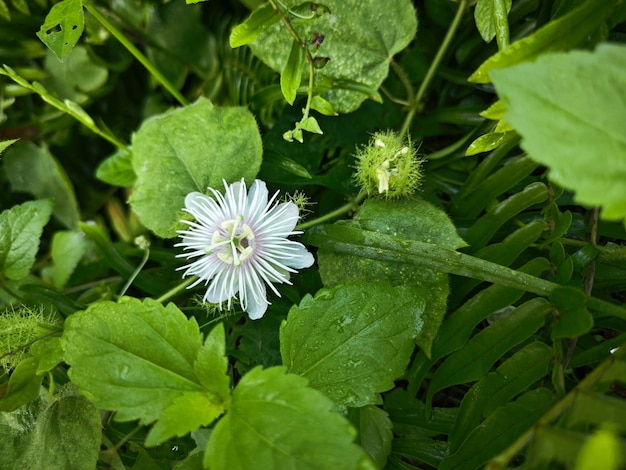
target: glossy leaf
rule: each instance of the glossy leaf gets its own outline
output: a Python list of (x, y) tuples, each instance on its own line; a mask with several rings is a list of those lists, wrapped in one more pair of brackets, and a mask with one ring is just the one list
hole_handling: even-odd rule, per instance
[(291, 309), (286, 323), (281, 326), (281, 357), (289, 372), (301, 375), (308, 379), (311, 387), (321, 390), (339, 405), (355, 407), (378, 403), (380, 399), (378, 394), (393, 387), (394, 381), (405, 369), (414, 348), (414, 342), (423, 325), (422, 314), (425, 302), (409, 288), (401, 287), (394, 288), (384, 283), (342, 285), (320, 291), (315, 298), (307, 295), (299, 305)]
[(448, 358), (433, 374), (428, 391), (428, 403), (435, 393), (447, 387), (476, 380), (486, 375), (492, 365), (513, 347), (527, 339), (543, 325), (545, 316), (550, 312), (550, 304), (543, 299), (537, 298), (529, 301), (498, 319), (493, 323), (478, 333), (462, 348)]
[(483, 152), (487, 152), (499, 147), (505, 143), (513, 140), (517, 137), (517, 133), (510, 131), (504, 132), (492, 132), (481, 136), (474, 140), (468, 147), (466, 151), (466, 156), (472, 156)]
[[(413, 38), (416, 32), (417, 23), (415, 10), (409, 0), (394, 0), (386, 3), (383, 9), (376, 0), (326, 0), (321, 2), (332, 13), (307, 21), (294, 22), (294, 27), (301, 38), (310, 38), (315, 33), (322, 34), (325, 38), (316, 55), (331, 58), (322, 70), (324, 75), (332, 84), (333, 89), (321, 95), (330, 103), (337, 112), (346, 113), (355, 110), (372, 93), (351, 89), (348, 81), (354, 82), (356, 77), (370, 90), (376, 91), (388, 73), (389, 62), (394, 55), (406, 47)], [(283, 25), (279, 23), (265, 30), (251, 46), (253, 52), (272, 68), (277, 71), (284, 70), (289, 57), (293, 38)], [(281, 3), (288, 9), (302, 2), (301, 0), (290, 0)], [(346, 81), (347, 86), (342, 89), (342, 81)]]
[(384, 469), (391, 450), (393, 438), (392, 429), (393, 425), (386, 412), (375, 406), (369, 405), (356, 409), (349, 410), (349, 416), (357, 428), (358, 432), (358, 444), (367, 452), (379, 469)]
[[(626, 65), (626, 50), (621, 46), (605, 44), (598, 47), (594, 53), (578, 51), (567, 53), (545, 55), (532, 64), (522, 64), (494, 72), (493, 77), (499, 95), (507, 107), (507, 119), (522, 136), (522, 146), (534, 160), (549, 167), (551, 179), (566, 188), (575, 191), (575, 199), (586, 206), (602, 206), (602, 217), (612, 220), (623, 220), (626, 216), (626, 172), (622, 164), (626, 156), (626, 141), (622, 128), (618, 123), (626, 119), (626, 106), (617, 101), (617, 91), (626, 85), (623, 70)], [(576, 80), (564, 83), (556, 78), (555, 73), (576, 76)], [(597, 83), (598, 70), (603, 70), (601, 84)], [(548, 138), (559, 134), (559, 139)]]
[(368, 458), (362, 450), (352, 442), (356, 434), (349, 422), (341, 415), (331, 411), (333, 404), (325, 395), (307, 386), (307, 380), (294, 374), (286, 374), (284, 366), (265, 369), (258, 367), (245, 374), (233, 392), (232, 405), (225, 417), (220, 420), (212, 432), (205, 454), (204, 465), (214, 470), (247, 470), (251, 468), (276, 468), (355, 469), (360, 468), (375, 469), (374, 465), (361, 463)]
[[(65, 360), (70, 366), (69, 375), (73, 383), (100, 408), (117, 411), (116, 418), (122, 422), (137, 419), (145, 425), (159, 419), (146, 438), (146, 445), (154, 445), (176, 435), (183, 435), (201, 426), (206, 426), (222, 413), (228, 400), (228, 379), (223, 368), (223, 352), (214, 346), (216, 339), (212, 334), (207, 341), (209, 351), (202, 353), (202, 338), (195, 320), (189, 320), (172, 303), (165, 307), (149, 298), (143, 301), (125, 297), (121, 303), (101, 302), (92, 304), (87, 310), (74, 314), (66, 320), (62, 343), (65, 353)], [(207, 361), (216, 367), (212, 376), (207, 374)], [(210, 358), (202, 358), (208, 353)]]
[[(318, 253), (321, 275), (325, 285), (329, 286), (344, 282), (375, 281), (382, 279), (398, 285), (404, 285), (422, 290), (425, 296), (426, 306), (423, 316), (424, 326), (416, 342), (429, 354), (432, 343), (436, 336), (446, 310), (446, 301), (449, 290), (447, 275), (431, 267), (363, 258), (358, 256), (359, 249), (355, 251), (356, 256), (337, 253), (330, 249), (323, 247)], [(452, 249), (464, 246), (465, 242), (457, 235), (456, 230), (445, 213), (424, 201), (418, 200), (391, 201), (372, 199), (363, 204), (356, 223), (368, 231), (393, 235), (415, 240), (427, 241), (436, 245)]]
[(13, 207), (0, 213), (0, 272), (9, 279), (18, 280), (27, 276), (34, 263), (44, 226), (47, 224), (52, 212), (52, 202), (48, 200), (41, 200), (37, 201), (30, 201)]
[(462, 401), (454, 428), (449, 437), (450, 449), (454, 453), (460, 444), (481, 421), (495, 411), (498, 407), (503, 405), (546, 375), (553, 355), (550, 347), (540, 342), (533, 342), (516, 353), (500, 365), (495, 372), (490, 373), (479, 381), (467, 392)]
[(175, 237), (177, 229), (183, 227), (180, 223), (185, 196), (192, 191), (206, 192), (208, 187), (223, 189), (223, 179), (231, 183), (244, 177), (250, 184), (260, 168), (262, 150), (260, 137), (255, 120), (247, 109), (238, 107), (224, 108), (214, 107), (208, 100), (201, 98), (194, 104), (147, 119), (133, 137), (133, 168), (137, 177), (130, 203), (143, 224), (158, 235), (166, 238)]
[(543, 387), (526, 393), (514, 402), (509, 403), (501, 407), (470, 433), (456, 452), (444, 458), (438, 468), (442, 470), (447, 470), (461, 467), (470, 470), (478, 468), (507, 447), (520, 435), (534, 424), (548, 409), (552, 405), (553, 397), (552, 393)]
[(231, 48), (236, 48), (254, 42), (262, 31), (279, 21), (281, 17), (274, 9), (270, 3), (265, 3), (252, 13), (244, 22), (239, 25), (235, 26), (231, 32), (229, 40)]
[[(477, 28), (485, 42), (490, 42), (496, 35), (496, 30), (500, 27), (502, 22), (508, 22), (507, 14), (509, 13), (512, 4), (512, 0), (478, 0), (474, 12), (474, 16)], [(507, 24), (508, 31), (508, 23)]]
[(49, 199), (54, 201), (53, 215), (66, 227), (70, 229), (76, 229), (80, 218), (80, 212), (73, 186), (63, 168), (57, 160), (46, 147), (38, 147), (31, 142), (24, 142), (13, 146), (4, 157), (5, 168), (13, 191), (20, 191), (29, 193), (39, 199)]
[(297, 91), (300, 86), (302, 75), (302, 70), (306, 60), (305, 49), (295, 40), (293, 40), (288, 59), (284, 67), (281, 72), (280, 79), (281, 90), (287, 102), (291, 105), (294, 103)]
[(468, 81), (476, 83), (489, 83), (492, 78), (490, 74), (494, 70), (533, 60), (539, 55), (546, 52), (572, 49), (588, 38), (591, 33), (595, 32), (612, 12), (614, 2), (610, 0), (587, 0), (568, 14), (550, 22), (534, 33), (513, 43), (508, 47), (500, 51), (488, 59), (469, 77)]
[(37, 35), (42, 42), (48, 46), (61, 61), (68, 55), (77, 43), (81, 36), (84, 28), (84, 14), (81, 0), (64, 0), (54, 5), (49, 12)]

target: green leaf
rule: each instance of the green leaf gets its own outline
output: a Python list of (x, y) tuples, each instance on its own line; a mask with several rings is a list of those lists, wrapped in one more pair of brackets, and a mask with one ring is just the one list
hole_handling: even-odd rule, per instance
[(585, 442), (581, 448), (576, 458), (576, 470), (594, 470), (598, 469), (609, 470), (616, 470), (622, 467), (624, 460), (623, 452), (620, 440), (616, 434), (610, 430), (603, 429), (599, 429), (590, 437)]
[(132, 153), (125, 150), (119, 150), (102, 162), (98, 167), (96, 171), (96, 177), (102, 181), (111, 185), (123, 187), (133, 187), (136, 181), (137, 177), (133, 169), (132, 162)]
[(37, 360), (34, 358), (27, 358), (18, 364), (11, 374), (7, 385), (0, 389), (0, 411), (5, 412), (13, 411), (25, 404), (34, 400), (39, 396), (39, 392), (43, 378), (43, 376), (36, 374), (37, 370)]
[[(575, 47), (588, 38), (591, 33), (595, 32), (611, 13), (613, 9), (614, 0), (588, 0), (568, 14), (550, 22), (533, 34), (513, 43), (508, 47), (500, 51), (488, 59), (469, 77), (468, 81), (475, 83), (490, 83), (492, 71), (519, 63), (533, 60), (543, 53), (550, 51), (568, 50)], [(552, 77), (556, 81), (563, 84), (562, 80)], [(578, 79), (571, 81), (578, 83)]]
[(284, 366), (265, 369), (258, 367), (245, 374), (233, 392), (232, 405), (225, 417), (219, 421), (211, 435), (205, 454), (204, 466), (216, 470), (230, 470), (307, 468), (333, 470), (338, 469), (375, 468), (372, 463), (368, 466), (360, 466), (361, 461), (367, 458), (364, 452), (352, 442), (356, 433), (347, 420), (340, 414), (330, 411), (333, 407), (332, 401), (318, 391), (307, 387), (307, 380), (299, 376), (285, 373)]
[[(324, 75), (333, 84), (332, 89), (322, 95), (330, 103), (337, 112), (346, 113), (357, 109), (364, 100), (371, 96), (371, 91), (376, 92), (387, 75), (391, 58), (409, 44), (415, 35), (417, 27), (416, 12), (410, 0), (395, 0), (386, 2), (383, 8), (378, 0), (327, 0), (320, 2), (332, 12), (312, 20), (293, 22), (293, 26), (304, 41), (315, 33), (323, 35), (324, 39), (316, 54), (320, 57), (331, 58), (323, 69)], [(278, 23), (262, 32), (256, 41), (250, 45), (253, 52), (278, 73), (284, 69), (289, 57), (293, 38), (282, 23)], [(357, 90), (348, 89), (354, 82), (360, 82), (363, 88), (369, 90), (367, 94)], [(281, 3), (288, 9), (296, 5), (302, 0), (290, 0)], [(347, 84), (346, 89), (341, 88), (342, 81)]]
[(11, 19), (9, 10), (4, 0), (0, 0), (0, 17), (7, 21), (7, 23)]
[(34, 263), (44, 226), (47, 224), (52, 212), (52, 202), (48, 200), (26, 202), (6, 210), (0, 214), (0, 273), (10, 279), (19, 280), (27, 276)]
[[(510, 11), (512, 3), (512, 0), (478, 0), (474, 12), (474, 16), (477, 28), (485, 42), (489, 43), (496, 35), (496, 30), (498, 27), (499, 23), (508, 21), (506, 16)], [(501, 15), (501, 11), (505, 13), (505, 15)]]
[(288, 172), (292, 174), (304, 178), (309, 179), (313, 178), (307, 169), (296, 162), (292, 159), (286, 156), (273, 151), (266, 150), (263, 157), (263, 169), (265, 170), (272, 171), (265, 166), (275, 167)]
[(64, 102), (67, 107), (71, 108), (74, 113), (81, 115), (83, 120), (92, 121), (92, 119), (79, 105), (88, 101), (91, 93), (102, 87), (108, 79), (108, 69), (95, 61), (89, 54), (85, 47), (76, 46), (61, 63), (53, 54), (48, 54), (45, 61), (45, 66), (49, 73), (42, 82), (43, 86), (51, 93)]
[(64, 354), (60, 342), (60, 336), (52, 336), (36, 341), (30, 348), (29, 352), (37, 359), (38, 363), (36, 372), (39, 376), (49, 371), (50, 371), (63, 362), (64, 358)]
[(527, 345), (504, 362), (495, 371), (490, 373), (479, 381), (466, 393), (461, 404), (453, 430), (449, 436), (450, 452), (456, 451), (461, 443), (480, 422), (483, 418), (494, 412), (498, 407), (503, 405), (546, 375), (553, 355), (552, 350), (545, 344), (537, 341)]
[(310, 386), (322, 391), (340, 405), (357, 407), (380, 402), (379, 393), (391, 389), (394, 385), (394, 380), (405, 370), (414, 348), (414, 341), (423, 326), (422, 314), (424, 307), (424, 300), (408, 287), (392, 287), (386, 283), (377, 283), (341, 285), (332, 289), (322, 289), (314, 298), (309, 295), (305, 296), (299, 306), (292, 307), (287, 320), (281, 327), (281, 356), (289, 371), (309, 378)]
[[(554, 340), (560, 338), (572, 338), (584, 335), (590, 331), (593, 326), (593, 317), (585, 306), (587, 298), (582, 290), (567, 286), (559, 286), (550, 292), (549, 299), (552, 304), (558, 311), (558, 320), (556, 324), (552, 329), (550, 337)], [(571, 261), (571, 257), (566, 259)]]
[(330, 103), (319, 95), (315, 95), (312, 100), (311, 105), (312, 109), (317, 111), (324, 115), (329, 116), (334, 116), (338, 115), (338, 114)]
[(265, 3), (256, 10), (242, 23), (234, 27), (230, 35), (229, 41), (232, 48), (236, 48), (254, 42), (262, 31), (276, 23), (281, 19), (270, 3)]
[(11, 413), (0, 413), (0, 467), (5, 468), (64, 470), (78, 470), (95, 468), (99, 453), (102, 436), (100, 414), (88, 399), (79, 395), (73, 385), (68, 384), (49, 402), (43, 395), (39, 400)]
[[(603, 44), (592, 53), (579, 51), (546, 55), (531, 64), (523, 64), (493, 72), (494, 83), (507, 108), (507, 119), (523, 137), (521, 145), (534, 160), (549, 167), (551, 179), (566, 188), (575, 191), (575, 199), (582, 204), (602, 207), (602, 217), (611, 220), (623, 220), (626, 216), (626, 172), (622, 163), (626, 158), (626, 135), (620, 123), (626, 121), (626, 105), (622, 104), (619, 91), (626, 86), (623, 70), (626, 66), (626, 49), (622, 46)], [(561, 81), (560, 76), (575, 76), (576, 80)], [(598, 70), (602, 70), (602, 80), (598, 82)]]
[(11, 139), (13, 140), (8, 140), (0, 141), (0, 155), (8, 148), (13, 144), (19, 140), (20, 139)]
[(444, 470), (459, 468), (470, 470), (478, 468), (505, 449), (511, 444), (525, 431), (534, 425), (537, 420), (545, 413), (552, 404), (553, 396), (551, 392), (544, 388), (539, 388), (526, 393), (517, 400), (501, 407), (469, 434), (462, 444), (458, 451), (444, 458), (438, 468)]
[[(65, 360), (70, 366), (69, 377), (99, 408), (117, 411), (116, 420), (125, 421), (137, 419), (144, 425), (159, 420), (147, 436), (145, 445), (155, 445), (173, 436), (186, 434), (200, 426), (207, 426), (222, 412), (229, 397), (224, 395), (224, 377), (216, 383), (207, 382), (205, 368), (196, 369), (198, 358), (211, 353), (202, 351), (202, 337), (195, 319), (188, 320), (173, 303), (165, 307), (149, 298), (141, 302), (137, 299), (125, 298), (119, 303), (103, 302), (93, 303), (87, 310), (74, 314), (66, 320), (62, 343), (65, 353)], [(223, 359), (203, 357), (202, 363), (220, 364)], [(215, 354), (219, 353), (212, 335), (207, 347)], [(214, 371), (214, 378), (218, 378), (222, 371)]]
[(281, 72), (280, 81), (281, 90), (287, 102), (291, 105), (293, 105), (302, 77), (302, 70), (306, 60), (305, 50), (294, 38), (287, 62)]
[(490, 151), (499, 147), (505, 143), (513, 140), (517, 137), (517, 133), (513, 131), (509, 131), (505, 132), (492, 132), (481, 136), (474, 140), (468, 147), (466, 151), (466, 156), (471, 156), (480, 153)]
[(85, 253), (87, 249), (87, 242), (83, 233), (76, 231), (58, 231), (52, 236), (51, 253), (53, 264), (51, 271), (51, 275), (54, 286), (61, 289), (67, 282)]
[(77, 43), (84, 29), (84, 14), (81, 0), (63, 0), (53, 6), (46, 17), (44, 22), (37, 34), (40, 40), (53, 51), (59, 60), (63, 61)]
[(202, 98), (193, 104), (146, 120), (133, 138), (133, 166), (137, 179), (130, 203), (144, 225), (161, 237), (170, 238), (176, 236), (185, 196), (192, 191), (206, 192), (208, 187), (223, 188), (223, 180), (231, 183), (244, 177), (250, 184), (260, 168), (262, 151), (261, 138), (254, 118), (246, 108), (239, 107), (221, 108), (214, 107), (208, 100)]
[(527, 339), (543, 325), (545, 316), (549, 313), (551, 307), (548, 302), (540, 298), (535, 298), (509, 312), (478, 333), (462, 348), (449, 357), (434, 373), (429, 384), (427, 402), (429, 403), (436, 392), (450, 386), (465, 383), (476, 380), (486, 375), (492, 365), (513, 347)]
[(72, 184), (64, 170), (57, 160), (50, 152), (46, 146), (38, 147), (31, 142), (25, 142), (15, 145), (5, 156), (5, 168), (13, 191), (20, 191), (29, 193), (39, 199), (51, 199), (54, 203), (53, 216), (69, 229), (76, 229), (80, 220), (80, 212)]
[(393, 425), (387, 413), (378, 407), (372, 405), (368, 405), (357, 409), (350, 409), (349, 416), (357, 428), (358, 432), (358, 443), (368, 454), (376, 464), (379, 469), (385, 468), (388, 456), (391, 452), (393, 437), (392, 429)]
[[(318, 253), (318, 260), (324, 285), (331, 286), (339, 283), (363, 281), (367, 282), (383, 280), (395, 285), (404, 285), (416, 288), (426, 295), (426, 307), (423, 317), (424, 325), (417, 342), (428, 354), (445, 313), (448, 293), (448, 279), (446, 274), (431, 268), (402, 263), (368, 259), (357, 256), (337, 253), (323, 246)], [(382, 233), (413, 240), (419, 240), (452, 249), (464, 246), (465, 242), (457, 235), (455, 227), (444, 212), (421, 200), (402, 200), (390, 201), (379, 199), (369, 199), (362, 205), (356, 223), (367, 231)]]
[(579, 391), (573, 405), (568, 412), (566, 422), (569, 427), (575, 427), (581, 424), (602, 426), (610, 424), (613, 429), (623, 431), (626, 427), (626, 401), (621, 397), (616, 397), (606, 396), (595, 392), (585, 391)]

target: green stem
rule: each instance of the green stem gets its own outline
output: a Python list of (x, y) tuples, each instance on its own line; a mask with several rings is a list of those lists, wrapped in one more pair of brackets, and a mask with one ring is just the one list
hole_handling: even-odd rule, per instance
[[(315, 246), (329, 248), (333, 251), (371, 259), (423, 265), (439, 271), (494, 283), (547, 297), (559, 285), (531, 275), (482, 259), (430, 243), (400, 238), (375, 232), (342, 225), (326, 225), (307, 232), (305, 241)], [(597, 313), (596, 318), (611, 316), (626, 320), (626, 308), (592, 297), (587, 297), (587, 306)]]
[(155, 78), (182, 106), (187, 106), (189, 103), (159, 70), (129, 41), (123, 33), (119, 30), (102, 14), (92, 5), (88, 1), (83, 0), (83, 6), (119, 41)]
[(346, 213), (350, 211), (354, 211), (358, 210), (360, 202), (362, 202), (365, 197), (365, 193), (360, 193), (355, 199), (335, 210), (331, 212), (310, 221), (302, 223), (296, 226), (294, 230), (304, 230), (319, 224), (329, 221)]
[(494, 458), (487, 464), (486, 469), (491, 470), (498, 470), (506, 468), (509, 461), (522, 451), (533, 439), (538, 429), (549, 424), (555, 420), (572, 405), (579, 393), (584, 392), (592, 388), (595, 384), (607, 371), (615, 362), (622, 359), (626, 354), (626, 346), (623, 345), (589, 374), (572, 390), (562, 399), (558, 402), (545, 414), (534, 425), (498, 456)]
[(164, 303), (170, 299), (186, 289), (189, 285), (197, 279), (198, 277), (192, 276), (181, 283), (161, 296), (156, 300), (157, 302)]
[(150, 251), (148, 247), (144, 251), (144, 255), (141, 261), (133, 273), (128, 279), (121, 291), (119, 297), (124, 296), (126, 292), (132, 284), (147, 262), (149, 258)]
[(449, 47), (462, 19), (464, 13), (468, 5), (468, 0), (460, 0), (457, 12), (437, 53), (427, 72), (427, 73), (419, 88), (415, 98), (407, 115), (400, 133), (402, 136), (408, 132), (410, 125), (417, 111), (421, 109), (424, 96), (446, 52)]

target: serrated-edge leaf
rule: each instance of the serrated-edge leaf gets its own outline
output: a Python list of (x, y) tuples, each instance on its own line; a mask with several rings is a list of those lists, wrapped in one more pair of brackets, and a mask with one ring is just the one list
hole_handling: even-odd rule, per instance
[(29, 201), (6, 210), (0, 214), (0, 270), (8, 279), (19, 280), (27, 276), (35, 261), (35, 257), (39, 246), (44, 227), (48, 222), (52, 213), (53, 203), (48, 200), (40, 200), (36, 201)]

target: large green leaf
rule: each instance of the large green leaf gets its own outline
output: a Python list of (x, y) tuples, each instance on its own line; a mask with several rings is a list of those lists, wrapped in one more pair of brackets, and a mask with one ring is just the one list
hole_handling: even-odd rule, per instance
[(88, 399), (79, 395), (74, 385), (68, 384), (50, 401), (43, 394), (38, 400), (11, 413), (0, 413), (0, 468), (19, 470), (41, 469), (52, 470), (81, 470), (95, 467), (99, 453), (101, 438), (101, 425), (100, 414)]
[(414, 348), (414, 341), (423, 325), (422, 314), (425, 301), (411, 289), (402, 286), (392, 287), (388, 284), (379, 282), (341, 285), (334, 288), (321, 290), (315, 297), (306, 296), (299, 305), (291, 309), (287, 320), (281, 327), (281, 353), (283, 361), (289, 371), (308, 378), (311, 386), (320, 390), (339, 404), (352, 407), (357, 407), (380, 402), (379, 393), (391, 389), (395, 379), (403, 373)]
[(201, 333), (195, 320), (188, 320), (173, 303), (165, 307), (149, 298), (143, 301), (125, 297), (120, 303), (102, 302), (92, 304), (87, 310), (74, 314), (66, 320), (62, 344), (65, 351), (65, 360), (70, 366), (69, 375), (73, 383), (100, 408), (117, 411), (116, 418), (122, 421), (138, 419), (145, 425), (159, 419), (146, 438), (146, 445), (157, 444), (175, 435), (182, 435), (210, 423), (222, 413), (229, 400), (229, 384), (224, 356), (223, 326), (218, 326), (203, 345)]
[(62, 62), (79, 40), (84, 28), (84, 17), (83, 8), (81, 0), (63, 0), (52, 7), (39, 31), (37, 35), (41, 41), (47, 45)]
[(68, 228), (76, 229), (81, 216), (73, 187), (63, 168), (46, 147), (38, 147), (31, 142), (17, 143), (7, 153), (4, 158), (7, 175), (13, 191), (20, 191), (27, 192), (40, 199), (48, 198), (54, 201), (53, 215)]
[(284, 366), (265, 369), (257, 367), (243, 377), (233, 392), (232, 405), (225, 417), (220, 420), (211, 435), (205, 454), (205, 466), (214, 470), (287, 469), (374, 469), (374, 466), (362, 450), (352, 442), (356, 433), (347, 420), (340, 414), (330, 411), (333, 407), (332, 401), (318, 391), (306, 386), (308, 380), (293, 374), (286, 374)]
[[(325, 285), (330, 286), (344, 282), (369, 282), (383, 280), (395, 285), (402, 285), (414, 288), (425, 295), (426, 305), (423, 316), (424, 325), (416, 342), (430, 355), (430, 350), (446, 310), (447, 297), (449, 292), (447, 275), (438, 270), (415, 265), (364, 258), (357, 256), (338, 253), (330, 249), (322, 247), (318, 253), (320, 272)], [(465, 245), (464, 241), (457, 235), (455, 227), (445, 213), (426, 202), (421, 200), (394, 200), (370, 199), (364, 203), (353, 225), (372, 231), (435, 244), (452, 250)]]
[[(575, 191), (575, 200), (586, 205), (603, 207), (602, 217), (613, 220), (621, 220), (626, 216), (626, 132), (622, 124), (626, 119), (626, 105), (622, 91), (626, 86), (626, 47), (606, 44), (598, 47), (594, 53), (578, 51), (546, 55), (533, 62), (491, 72), (491, 75), (500, 97), (507, 107), (506, 119), (523, 137), (521, 145), (533, 159), (549, 167), (551, 178), (565, 188)], [(571, 80), (561, 80), (567, 76), (576, 78)]]
[(239, 107), (221, 108), (214, 107), (209, 100), (201, 98), (194, 104), (147, 119), (133, 137), (133, 168), (137, 177), (130, 203), (144, 225), (161, 237), (174, 237), (181, 217), (185, 196), (192, 191), (206, 192), (208, 187), (223, 189), (223, 180), (233, 182), (243, 177), (250, 183), (256, 175), (261, 165), (262, 145), (258, 129), (253, 116), (247, 109)]
[(38, 201), (29, 201), (5, 211), (0, 214), (0, 273), (11, 280), (18, 280), (27, 276), (35, 261), (35, 257), (39, 246), (40, 238), (52, 212), (52, 202), (48, 200), (40, 200)]
[[(368, 96), (361, 92), (340, 89), (342, 81), (356, 81), (371, 89), (377, 90), (388, 73), (389, 63), (392, 57), (407, 46), (414, 37), (417, 27), (416, 11), (409, 0), (389, 0), (382, 6), (378, 0), (326, 0), (321, 3), (331, 11), (311, 21), (293, 22), (294, 27), (300, 36), (306, 40), (316, 33), (325, 37), (316, 55), (331, 58), (320, 72), (335, 82), (335, 88), (323, 95), (338, 112), (345, 113), (355, 110)], [(259, 35), (257, 40), (250, 46), (255, 54), (278, 73), (284, 69), (288, 59), (293, 39), (283, 24), (279, 23), (268, 28)], [(301, 3), (299, 0), (290, 0), (281, 3), (289, 8)]]

